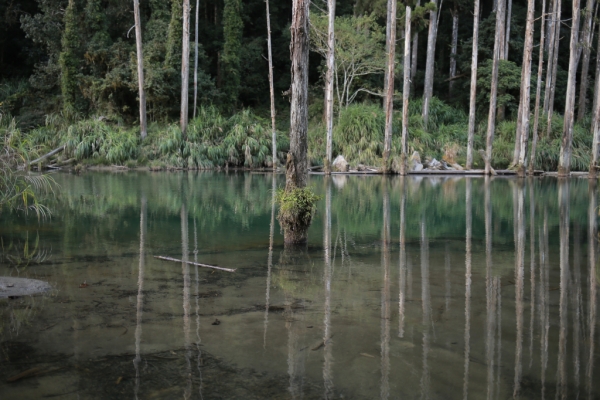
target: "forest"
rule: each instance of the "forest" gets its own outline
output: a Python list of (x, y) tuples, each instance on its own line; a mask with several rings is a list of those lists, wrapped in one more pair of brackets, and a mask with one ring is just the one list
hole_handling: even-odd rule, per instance
[[(164, 169), (263, 168), (283, 163), (290, 144), (290, 45), (291, 1), (238, 0), (133, 0), (1, 0), (0, 5), (0, 129), (4, 163), (25, 163), (42, 168), (116, 166)], [(310, 166), (325, 165), (341, 153), (353, 167), (363, 164), (401, 173), (409, 155), (418, 152), (423, 159), (436, 159), (472, 168), (560, 171), (595, 171), (597, 155), (597, 84), (600, 74), (596, 1), (531, 0), (527, 2), (446, 0), (397, 2), (389, 0), (312, 0), (310, 8), (310, 50), (308, 68), (308, 156)], [(42, 160), (35, 159), (57, 148), (57, 154)], [(142, 98), (146, 112), (139, 113)], [(333, 61), (327, 61), (333, 48)]]

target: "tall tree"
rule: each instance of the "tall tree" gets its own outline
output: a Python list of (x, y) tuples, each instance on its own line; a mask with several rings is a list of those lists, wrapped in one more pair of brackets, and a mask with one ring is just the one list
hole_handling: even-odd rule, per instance
[(471, 71), (470, 100), (469, 111), (468, 141), (467, 150), (466, 169), (471, 169), (473, 160), (473, 146), (476, 118), (476, 98), (477, 76), (478, 50), (479, 17), (479, 0), (474, 0), (474, 18), (473, 29)]
[[(592, 111), (593, 115), (592, 122), (592, 132), (593, 138), (591, 159), (589, 169), (589, 179), (597, 179), (597, 174), (599, 162), (598, 162), (600, 146), (600, 90), (598, 90), (599, 84), (599, 69), (597, 68), (594, 96), (594, 107)], [(600, 40), (598, 46), (600, 51)]]
[(59, 59), (61, 78), (61, 88), (63, 104), (63, 109), (71, 111), (76, 109), (77, 98), (80, 96), (76, 78), (79, 67), (79, 59), (78, 54), (80, 35), (78, 28), (78, 24), (77, 9), (75, 0), (69, 0), (67, 7), (64, 13), (64, 30), (61, 41), (62, 47)]
[[(411, 83), (411, 88), (414, 94), (416, 82), (415, 79), (417, 70), (418, 46), (419, 37), (419, 33), (416, 28), (413, 37), (412, 41), (411, 64), (411, 77), (410, 75)], [(420, 6), (420, 0), (418, 0), (416, 5), (415, 10)]]
[(406, 15), (404, 36), (405, 40), (404, 47), (404, 55), (403, 98), (402, 121), (401, 158), (400, 175), (406, 175), (408, 130), (408, 123), (409, 115), (408, 111), (410, 88), (410, 57), (411, 51), (410, 47), (411, 41), (411, 9), (408, 5), (405, 10)]
[(568, 176), (570, 173), (571, 148), (573, 133), (574, 115), (576, 80), (577, 64), (577, 54), (580, 12), (580, 0), (573, 0), (572, 7), (571, 37), (570, 42), (570, 50), (566, 102), (565, 107), (563, 133), (561, 145), (558, 172), (559, 176)]
[(504, 53), (501, 58), (508, 61), (509, 46), (510, 34), (511, 29), (512, 9), (512, 0), (507, 0), (507, 7), (506, 26), (504, 34), (504, 36), (505, 34), (503, 47)]
[(591, 49), (593, 32), (592, 27), (593, 12), (595, 5), (595, 0), (587, 0), (585, 11), (584, 9), (585, 17), (583, 23), (583, 27), (580, 50), (582, 53), (582, 65), (580, 79), (580, 86), (578, 110), (577, 121), (582, 121), (586, 113), (587, 103), (588, 79), (589, 66)]
[(535, 167), (535, 157), (538, 137), (538, 133), (540, 109), (540, 102), (542, 79), (542, 75), (544, 60), (545, 36), (545, 30), (546, 24), (545, 20), (546, 4), (546, 0), (542, 0), (542, 16), (540, 26), (541, 31), (540, 36), (538, 70), (537, 76), (536, 97), (535, 105), (532, 143), (530, 155), (529, 168), (529, 174), (533, 175)]
[(171, 16), (169, 24), (167, 38), (165, 59), (164, 63), (165, 67), (170, 68), (178, 69), (179, 52), (181, 51), (180, 45), (182, 42), (183, 30), (181, 19), (183, 15), (183, 0), (171, 0)]
[(328, 29), (327, 52), (326, 92), (326, 123), (327, 127), (326, 152), (325, 173), (330, 175), (332, 160), (332, 142), (334, 103), (334, 81), (335, 59), (335, 18), (336, 0), (328, 0)]
[(383, 159), (384, 167), (384, 172), (389, 172), (389, 158), (391, 150), (393, 119), (393, 106), (394, 88), (395, 66), (396, 22), (397, 0), (388, 0), (388, 12), (387, 41), (386, 45), (387, 51), (387, 62), (385, 82), (386, 83), (385, 94), (385, 109), (386, 117), (384, 145)]
[(223, 12), (223, 31), (224, 39), (222, 59), (223, 67), (223, 88), (226, 97), (226, 101), (229, 106), (233, 107), (237, 104), (241, 80), (241, 43), (243, 34), (242, 7), (241, 0), (225, 0)]
[(546, 83), (546, 90), (544, 103), (545, 105), (544, 109), (547, 114), (547, 135), (550, 135), (552, 127), (552, 119), (554, 107), (554, 98), (556, 83), (558, 60), (558, 54), (560, 38), (560, 29), (561, 25), (560, 21), (561, 15), (561, 0), (554, 0), (553, 7), (553, 13), (552, 17), (554, 20), (552, 27), (552, 48), (549, 55), (548, 60)]
[(496, 12), (496, 23), (494, 47), (492, 65), (491, 87), (490, 94), (490, 104), (488, 118), (488, 122), (486, 142), (485, 173), (488, 175), (492, 173), (491, 160), (492, 162), (492, 149), (495, 130), (497, 96), (498, 78), (498, 68), (500, 56), (500, 52), (503, 38), (501, 33), (504, 31), (505, 15), (505, 4), (506, 0), (498, 0)]
[(450, 64), (449, 79), (450, 77), (449, 86), (449, 95), (452, 96), (453, 89), (455, 81), (451, 78), (454, 78), (456, 74), (457, 56), (458, 32), (459, 16), (458, 3), (455, 1), (453, 10), (451, 11), (452, 19), (452, 32), (451, 47)]
[[(594, 114), (598, 106), (598, 102), (599, 98), (598, 93), (600, 90), (600, 57), (597, 56), (596, 59), (595, 73), (594, 92), (592, 111)], [(596, 54), (600, 54), (600, 40), (598, 40), (597, 45)], [(600, 36), (600, 24), (598, 24), (599, 28), (599, 38)]]
[(273, 169), (276, 170), (277, 168), (277, 157), (276, 124), (276, 115), (275, 106), (274, 89), (273, 66), (272, 52), (271, 31), (270, 17), (269, 4), (269, 0), (265, 0), (266, 4), (267, 29), (268, 37), (267, 41), (268, 45), (268, 55), (269, 77), (270, 97), (271, 113), (272, 133), (272, 157)]
[(531, 65), (532, 63), (533, 39), (534, 24), (535, 0), (528, 0), (525, 38), (521, 79), (520, 100), (520, 112), (521, 120), (517, 127), (515, 146), (517, 169), (519, 176), (524, 176), (526, 171), (527, 160), (526, 156), (529, 132), (530, 108)]
[(198, 80), (198, 35), (199, 13), (199, 0), (196, 0), (195, 15), (195, 44), (194, 67), (194, 98), (193, 113), (193, 117), (195, 120), (197, 109), (197, 102)]
[(187, 132), (188, 116), (188, 106), (189, 98), (188, 94), (189, 86), (189, 73), (190, 33), (190, 0), (183, 0), (183, 24), (182, 26), (183, 30), (182, 47), (181, 84), (181, 101), (180, 124), (181, 130), (185, 138)]
[(142, 33), (139, 4), (139, 0), (133, 0), (134, 6), (134, 14), (136, 38), (137, 71), (138, 78), (139, 102), (140, 130), (141, 138), (144, 139), (147, 135), (146, 106), (146, 99), (144, 87), (144, 68), (142, 42)]
[(431, 3), (437, 7), (430, 12), (430, 14), (427, 47), (426, 64), (424, 88), (422, 118), (427, 128), (429, 116), (429, 106), (433, 92), (435, 49), (437, 37), (437, 17), (438, 13), (437, 6), (437, 0), (433, 0)]

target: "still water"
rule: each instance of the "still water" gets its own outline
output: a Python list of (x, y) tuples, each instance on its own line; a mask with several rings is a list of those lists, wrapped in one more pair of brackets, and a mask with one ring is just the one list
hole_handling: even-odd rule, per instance
[[(54, 214), (50, 220), (3, 214), (0, 218), (0, 276), (31, 278), (49, 282), (52, 288), (47, 294), (0, 299), (0, 399), (58, 398), (63, 399), (263, 399), (314, 398), (381, 399), (591, 399), (600, 397), (599, 328), (597, 311), (600, 270), (597, 263), (597, 188), (584, 179), (412, 178), (369, 176), (310, 176), (310, 185), (322, 196), (306, 247), (285, 248), (272, 204), (273, 188), (284, 185), (284, 176), (246, 173), (126, 173), (58, 174), (59, 195), (47, 201)], [(236, 269), (234, 273), (156, 259), (154, 255)]]

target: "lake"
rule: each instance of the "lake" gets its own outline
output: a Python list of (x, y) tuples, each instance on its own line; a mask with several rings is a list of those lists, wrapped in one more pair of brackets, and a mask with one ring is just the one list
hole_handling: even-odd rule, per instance
[[(310, 176), (309, 183), (321, 197), (306, 246), (285, 247), (272, 203), (273, 188), (284, 186), (284, 175), (239, 172), (90, 172), (82, 175), (54, 174), (60, 189), (46, 203), (52, 211), (51, 219), (38, 221), (35, 215), (0, 214), (0, 276), (37, 279), (50, 283), (51, 291), (36, 295), (0, 299), (0, 399), (124, 399), (254, 399), (340, 398), (349, 399), (501, 399), (600, 398), (600, 378), (597, 305), (600, 270), (598, 263), (598, 187), (586, 179), (344, 176)], [(189, 263), (236, 269), (230, 272)], [(170, 257), (179, 261), (164, 261), (154, 256)]]

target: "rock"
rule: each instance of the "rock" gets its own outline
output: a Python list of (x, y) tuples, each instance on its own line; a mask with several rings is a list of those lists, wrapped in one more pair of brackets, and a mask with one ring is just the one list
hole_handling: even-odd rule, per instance
[(428, 169), (433, 170), (441, 170), (442, 168), (442, 164), (434, 158), (434, 159), (429, 162)]
[(362, 164), (358, 164), (357, 167), (357, 171), (361, 172), (366, 170), (366, 166)]
[(418, 172), (422, 171), (424, 169), (423, 164), (417, 163), (416, 163), (411, 170), (411, 171)]
[(349, 164), (342, 155), (338, 155), (335, 159), (332, 164), (332, 171), (335, 172), (348, 172), (349, 170)]
[(46, 282), (38, 280), (32, 279), (9, 277), (0, 277), (0, 298), (15, 297), (19, 296), (32, 295), (38, 293), (42, 293), (51, 290), (51, 286)]

